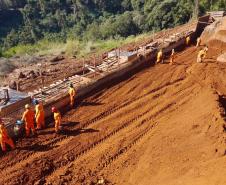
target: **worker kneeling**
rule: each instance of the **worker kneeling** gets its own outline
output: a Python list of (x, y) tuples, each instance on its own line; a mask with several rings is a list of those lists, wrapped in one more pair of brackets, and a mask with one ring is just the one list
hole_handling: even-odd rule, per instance
[(33, 112), (28, 104), (26, 104), (25, 107), (25, 112), (24, 112), (22, 117), (22, 121), (26, 122), (25, 123), (26, 137), (29, 137), (30, 135), (30, 130), (32, 130), (32, 132), (35, 136), (36, 134), (34, 126), (34, 119), (35, 115), (34, 112)]
[(0, 117), (0, 140), (2, 151), (5, 152), (6, 150), (6, 144), (7, 144), (13, 149), (15, 149), (15, 145), (13, 141), (9, 136), (2, 120), (1, 119)]
[(72, 83), (71, 82), (69, 89), (69, 93), (68, 91), (70, 98), (70, 104), (71, 108), (73, 108), (75, 101), (75, 97), (76, 93)]
[(55, 128), (55, 132), (58, 133), (59, 133), (59, 132), (61, 129), (61, 115), (59, 111), (58, 111), (56, 107), (52, 107), (52, 113), (54, 114)]
[(35, 100), (35, 115), (37, 127), (36, 129), (40, 129), (45, 128), (45, 120), (44, 109), (42, 103), (37, 100)]
[(163, 63), (163, 53), (162, 49), (158, 52), (157, 57), (157, 59), (156, 64), (161, 63), (159, 62)]

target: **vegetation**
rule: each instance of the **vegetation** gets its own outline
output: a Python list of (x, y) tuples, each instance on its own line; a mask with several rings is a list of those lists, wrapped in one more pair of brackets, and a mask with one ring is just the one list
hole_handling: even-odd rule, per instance
[[(114, 0), (91, 0), (87, 1), (83, 0), (0, 0), (0, 47), (1, 45), (0, 55), (9, 56), (16, 54), (40, 52), (42, 50), (49, 51), (53, 48), (56, 50), (64, 49), (69, 55), (82, 55), (95, 48), (110, 48), (125, 40), (126, 37), (143, 33), (154, 30), (156, 31), (167, 28), (173, 27), (186, 22), (192, 17), (195, 4), (194, 0)], [(200, 12), (201, 14), (209, 10), (218, 10), (226, 8), (226, 4), (225, 0), (200, 0)], [(3, 19), (9, 12), (12, 16), (12, 19)], [(106, 46), (107, 42), (110, 46)]]

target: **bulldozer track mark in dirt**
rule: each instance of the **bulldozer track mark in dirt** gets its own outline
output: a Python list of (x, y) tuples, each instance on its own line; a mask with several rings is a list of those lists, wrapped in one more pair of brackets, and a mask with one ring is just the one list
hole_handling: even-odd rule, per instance
[[(134, 147), (137, 143), (143, 139), (143, 137), (147, 135), (149, 131), (150, 131), (158, 124), (156, 123), (155, 123), (150, 126), (148, 126), (145, 130), (140, 133), (138, 137), (134, 140), (129, 145), (125, 146), (122, 148), (115, 154), (109, 158), (108, 158), (106, 162), (102, 163), (99, 164), (100, 168), (101, 169), (97, 169), (100, 171), (104, 168), (105, 168), (110, 165), (110, 164), (114, 162), (120, 157), (125, 154), (128, 150), (132, 149), (132, 147)], [(144, 124), (143, 122), (142, 124)]]
[[(175, 101), (170, 101), (169, 103), (165, 105), (157, 111), (152, 114), (146, 118), (139, 120), (149, 114), (152, 110), (151, 108), (139, 115), (130, 120), (129, 120), (124, 123), (119, 127), (111, 132), (100, 139), (96, 141), (86, 148), (86, 149), (75, 155), (74, 159), (66, 161), (66, 160), (58, 166), (55, 169), (51, 174), (48, 174), (48, 176), (50, 176), (57, 170), (58, 170), (68, 164), (77, 160), (85, 155), (90, 151), (93, 150), (117, 134), (120, 134), (120, 130), (121, 131), (128, 128), (129, 126), (133, 125), (134, 122), (140, 121), (135, 127), (135, 129), (137, 129), (145, 124), (149, 123), (151, 121), (157, 116), (165, 111), (171, 107), (176, 104)], [(117, 156), (121, 155), (127, 151), (135, 144), (145, 136), (156, 124), (155, 122), (155, 124), (150, 126), (150, 129), (148, 125), (148, 127), (142, 131), (141, 135), (137, 134), (139, 135), (137, 139), (134, 140), (134, 142), (130, 143), (127, 147), (123, 148), (123, 152), (120, 151), (116, 154), (116, 159), (117, 157)], [(71, 155), (68, 153), (74, 154), (74, 149), (77, 147), (74, 147), (68, 152), (63, 153), (62, 155), (65, 156)], [(181, 104), (188, 100), (189, 98), (185, 96), (186, 101), (182, 99), (180, 100)], [(111, 157), (106, 163), (112, 162), (113, 159), (111, 158), (115, 158), (115, 157)], [(106, 166), (105, 162), (104, 164), (100, 165), (101, 167)], [(180, 106), (180, 102), (176, 105)], [(189, 90), (188, 95), (190, 92)]]
[[(81, 128), (87, 127), (93, 124), (98, 121), (99, 121), (112, 114), (124, 108), (129, 105), (142, 99), (146, 97), (163, 89), (176, 84), (184, 80), (184, 78), (180, 78), (172, 82), (169, 82), (157, 88), (153, 89), (141, 96), (136, 98), (134, 98), (123, 104), (119, 106), (116, 106), (108, 110), (103, 112), (98, 116), (86, 122), (79, 128), (77, 129), (83, 129)], [(70, 136), (60, 136), (54, 138), (48, 139), (42, 142), (42, 145), (38, 147), (44, 147), (42, 146), (55, 148), (58, 143), (64, 141), (62, 140), (70, 138)], [(21, 157), (23, 158), (17, 159), (15, 162), (14, 160), (7, 164), (3, 166), (0, 166), (0, 169), (3, 170), (3, 169), (12, 167), (19, 162), (27, 162), (25, 161), (29, 158), (33, 158), (33, 155), (36, 154), (35, 151), (30, 152), (26, 151), (26, 153)], [(140, 108), (144, 105), (141, 103), (134, 107), (133, 109)], [(158, 96), (159, 95), (154, 95), (153, 98), (157, 98)], [(142, 115), (142, 116), (148, 113), (149, 111), (146, 112), (146, 113)], [(151, 107), (150, 110), (153, 108), (155, 107)], [(138, 118), (136, 119), (139, 119), (139, 115)], [(127, 110), (130, 111), (132, 110)]]
[(161, 89), (166, 88), (175, 84), (184, 80), (184, 78), (179, 78), (181, 79), (178, 79), (172, 82), (167, 82), (169, 83), (165, 84), (164, 85), (157, 88), (151, 90), (143, 95), (136, 98), (134, 98), (124, 103), (121, 103), (123, 104), (118, 106), (116, 105), (108, 110), (103, 112), (94, 118), (84, 123), (83, 127), (86, 127), (112, 114), (115, 112), (120, 110), (133, 103), (142, 99), (151, 94), (161, 90)]
[[(177, 104), (175, 101), (171, 101), (167, 104), (163, 106), (157, 111), (150, 115), (149, 114), (151, 113), (151, 109), (144, 112), (139, 116), (130, 121), (132, 122), (130, 124), (128, 121), (128, 124), (124, 125), (120, 128), (118, 128), (115, 132), (111, 132), (113, 133), (106, 137), (105, 137), (96, 143), (94, 143), (94, 146), (90, 148), (85, 152), (84, 152), (80, 155), (79, 155), (77, 159), (81, 158), (79, 157), (85, 158), (84, 154), (85, 155), (89, 153), (88, 152), (102, 146), (99, 144), (102, 144), (113, 137), (113, 136), (120, 135), (122, 129), (127, 129), (130, 125), (131, 127), (135, 121), (137, 125), (132, 129), (137, 130), (138, 133), (131, 139), (133, 141), (128, 144), (129, 145), (124, 146), (119, 150), (112, 156), (110, 156), (103, 162), (98, 164), (98, 169), (95, 170), (95, 174), (96, 173), (109, 165), (115, 161), (121, 156), (124, 154), (136, 144), (146, 135), (147, 135), (150, 130), (154, 128), (157, 124), (157, 123), (153, 121), (154, 118), (163, 113), (167, 113), (164, 111), (169, 110), (166, 112), (172, 111), (174, 110), (173, 106), (175, 105), (180, 106), (188, 101), (189, 101), (190, 97), (186, 96), (184, 98), (180, 99), (180, 100)], [(190, 92), (195, 88), (192, 88), (192, 89), (184, 95), (190, 94)], [(145, 126), (145, 128), (141, 129), (140, 126)], [(145, 125), (150, 123), (150, 122), (155, 124)], [(70, 163), (64, 164), (62, 167), (69, 164)], [(145, 115), (149, 116), (145, 118)], [(141, 120), (138, 122), (136, 121)], [(51, 173), (49, 176), (52, 175)]]
[[(152, 111), (152, 108), (149, 108), (148, 110), (144, 112), (125, 122), (119, 127), (109, 133), (100, 139), (96, 141), (77, 154), (76, 153), (75, 155), (77, 146), (74, 147), (64, 153), (61, 154), (62, 157), (60, 157), (64, 159), (66, 158), (68, 160), (61, 160), (61, 162), (55, 166), (54, 171), (74, 161), (99, 145), (103, 143), (113, 136), (115, 135), (124, 129), (128, 127), (143, 117), (148, 114)], [(154, 113), (147, 119), (142, 120), (141, 124), (142, 124), (150, 120), (159, 114), (164, 112), (166, 110), (174, 105), (175, 105), (175, 101), (170, 101), (169, 103), (165, 105), (157, 111)], [(33, 156), (38, 158), (41, 157), (42, 153), (39, 154), (34, 154), (38, 156)], [(71, 155), (70, 154), (70, 153), (74, 154), (74, 157), (70, 158), (66, 157)], [(24, 159), (23, 164), (25, 164), (27, 163), (26, 159)], [(65, 138), (61, 138), (60, 141), (61, 141)], [(7, 172), (5, 170), (1, 173), (5, 172), (3, 173)], [(51, 174), (49, 174), (44, 175), (47, 176)], [(30, 154), (30, 158), (32, 155), (33, 154)], [(181, 96), (183, 96), (182, 94)], [(37, 160), (39, 159), (35, 159)]]

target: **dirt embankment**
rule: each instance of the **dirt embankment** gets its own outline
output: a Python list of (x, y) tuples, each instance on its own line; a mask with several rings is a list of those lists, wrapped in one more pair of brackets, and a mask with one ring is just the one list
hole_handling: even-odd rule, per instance
[(214, 46), (210, 49), (205, 63), (196, 64), (197, 49), (193, 46), (176, 54), (176, 61), (174, 65), (162, 64), (144, 70), (124, 81), (103, 90), (84, 100), (77, 108), (66, 113), (63, 118), (65, 132), (61, 135), (55, 135), (52, 128), (41, 131), (36, 138), (23, 139), (17, 144), (18, 148), (14, 151), (9, 152), (0, 158), (0, 184), (7, 184), (11, 185), (20, 184), (56, 184), (87, 185), (97, 184), (98, 179), (103, 179), (105, 184), (146, 185), (191, 185), (211, 185), (215, 184), (222, 185), (226, 184), (226, 178), (224, 173), (226, 165), (225, 151), (226, 147), (225, 123), (224, 119), (226, 105), (224, 95), (226, 95), (226, 66), (222, 63), (217, 63), (216, 59), (221, 50)]

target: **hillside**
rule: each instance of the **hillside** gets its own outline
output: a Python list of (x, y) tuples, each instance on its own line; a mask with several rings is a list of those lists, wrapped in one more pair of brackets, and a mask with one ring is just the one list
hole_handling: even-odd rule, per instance
[(225, 63), (217, 62), (217, 58), (226, 48), (225, 43), (221, 45), (205, 43), (209, 45), (208, 58), (202, 63), (196, 63), (196, 59), (199, 49), (192, 45), (184, 49), (178, 48), (174, 65), (169, 65), (169, 59), (165, 59), (165, 64), (150, 66), (135, 74), (127, 76), (119, 81), (113, 82), (106, 87), (82, 101), (77, 108), (65, 113), (63, 119), (65, 134), (55, 135), (52, 128), (48, 128), (39, 132), (38, 136), (34, 138), (25, 138), (18, 142), (16, 150), (8, 152), (0, 158), (0, 165), (1, 173), (0, 184), (14, 185), (18, 184), (57, 185), (61, 184), (76, 185), (96, 185), (99, 178), (105, 182), (98, 184), (119, 185), (211, 185), (225, 185), (226, 179), (224, 174), (226, 161), (225, 152), (226, 145), (225, 138), (226, 81), (225, 76), (226, 68)]

